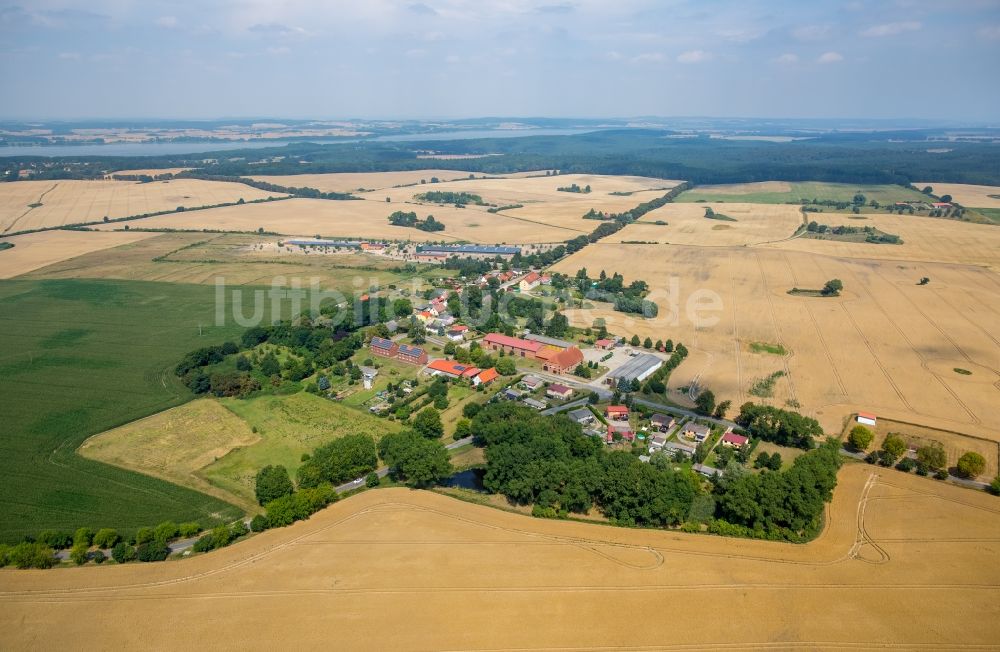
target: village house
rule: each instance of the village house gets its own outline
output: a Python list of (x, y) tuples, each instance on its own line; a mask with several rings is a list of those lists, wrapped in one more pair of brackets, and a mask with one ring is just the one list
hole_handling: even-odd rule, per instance
[(426, 368), (427, 373), (434, 375), (443, 375), (454, 379), (461, 378), (471, 378), (479, 374), (481, 370), (478, 368), (470, 365), (466, 365), (445, 359), (435, 359), (428, 364)]
[(634, 442), (636, 437), (630, 426), (626, 423), (608, 423), (606, 439), (607, 443), (613, 443), (616, 435), (625, 441)]
[(546, 391), (546, 396), (549, 398), (559, 400), (566, 400), (572, 397), (574, 390), (567, 386), (560, 384), (551, 384)]
[(594, 346), (599, 349), (606, 350), (610, 350), (614, 348), (616, 344), (615, 340), (610, 339), (606, 339), (602, 338), (595, 341)]
[(507, 355), (526, 358), (535, 358), (538, 351), (543, 347), (542, 343), (522, 339), (509, 336), (499, 333), (489, 333), (483, 338), (482, 342), (483, 348), (495, 351), (502, 351)]
[(605, 416), (607, 419), (619, 421), (627, 421), (629, 418), (629, 411), (627, 406), (623, 405), (610, 405), (605, 408)]
[(464, 325), (453, 325), (447, 332), (446, 336), (451, 340), (457, 342), (463, 341), (466, 333), (469, 331), (468, 327)]
[(518, 289), (522, 292), (527, 292), (538, 286), (541, 282), (541, 277), (538, 273), (531, 271), (518, 281)]
[(568, 412), (568, 417), (575, 422), (581, 424), (588, 424), (594, 422), (595, 418), (594, 414), (587, 408), (579, 408)]
[(737, 433), (727, 431), (721, 439), (722, 446), (739, 449), (748, 443), (749, 439), (747, 436), (736, 434)]
[(399, 346), (397, 357), (401, 361), (413, 364), (418, 364), (422, 365), (427, 363), (428, 357), (425, 351), (421, 348), (403, 344)]
[(696, 451), (696, 447), (679, 441), (670, 441), (665, 444), (662, 449), (664, 453), (673, 454), (680, 453), (689, 458), (693, 456)]
[(557, 353), (544, 362), (543, 369), (548, 372), (558, 374), (572, 373), (578, 365), (582, 364), (584, 358), (582, 353), (579, 348), (573, 346)]
[(667, 441), (666, 436), (662, 435), (654, 435), (649, 441), (649, 453), (651, 454), (658, 450), (661, 450), (665, 446)]
[(396, 356), (398, 352), (398, 345), (391, 340), (378, 337), (373, 337), (370, 342), (370, 349), (373, 355), (388, 358), (392, 358)]
[(519, 384), (529, 391), (534, 391), (544, 384), (541, 378), (533, 375), (528, 375), (523, 377)]
[(709, 436), (711, 431), (710, 427), (691, 421), (684, 426), (683, 433), (684, 436), (699, 443), (704, 442)]
[(658, 413), (653, 415), (650, 420), (651, 426), (654, 430), (658, 430), (661, 432), (665, 432), (674, 426), (676, 422), (675, 418), (668, 415)]
[(541, 401), (531, 398), (527, 398), (522, 401), (527, 406), (537, 410), (542, 410), (546, 408), (547, 404)]
[(499, 374), (495, 368), (491, 368), (480, 371), (479, 373), (472, 377), (472, 384), (477, 387), (481, 384), (485, 385), (495, 380), (499, 377)]

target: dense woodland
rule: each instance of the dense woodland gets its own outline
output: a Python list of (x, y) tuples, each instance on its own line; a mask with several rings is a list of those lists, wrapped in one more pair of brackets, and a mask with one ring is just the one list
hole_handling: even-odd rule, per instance
[(436, 167), (490, 174), (546, 169), (569, 173), (620, 174), (687, 180), (699, 184), (748, 182), (770, 180), (908, 184), (929, 179), (946, 182), (1000, 185), (1000, 144), (956, 141), (949, 142), (945, 152), (927, 139), (934, 134), (917, 130), (901, 132), (831, 133), (791, 142), (736, 141), (708, 137), (672, 138), (670, 131), (630, 129), (601, 131), (568, 136), (536, 136), (400, 143), (372, 142), (329, 144), (297, 143), (281, 147), (194, 154), (141, 157), (60, 157), (30, 156), (6, 157), (0, 165), (0, 178), (12, 178), (3, 172), (35, 166), (38, 179), (73, 178), (97, 178), (114, 169), (198, 166), (201, 174), (237, 177), (249, 175), (412, 170), (427, 168), (427, 160), (418, 158), (417, 150), (433, 149), (442, 154), (496, 154), (477, 159), (435, 160)]

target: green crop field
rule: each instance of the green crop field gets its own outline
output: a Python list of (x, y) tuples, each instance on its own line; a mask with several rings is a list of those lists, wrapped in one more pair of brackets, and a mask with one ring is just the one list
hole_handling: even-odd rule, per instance
[(859, 185), (817, 182), (788, 182), (789, 191), (756, 191), (753, 184), (738, 184), (745, 186), (746, 192), (731, 192), (739, 186), (725, 186), (726, 192), (715, 192), (712, 186), (698, 186), (691, 190), (681, 193), (674, 201), (679, 202), (696, 202), (701, 201), (739, 203), (797, 203), (804, 199), (810, 201), (814, 199), (836, 201), (851, 202), (856, 192), (860, 191), (869, 200), (875, 200), (883, 204), (901, 201), (928, 201), (928, 197), (921, 193), (898, 185)]
[(0, 422), (0, 541), (15, 541), (44, 529), (71, 530), (78, 526), (113, 527), (126, 531), (167, 520), (208, 522), (239, 517), (240, 510), (227, 503), (169, 483), (80, 457), (75, 451), (87, 437), (189, 400), (192, 396), (173, 374), (173, 366), (188, 350), (237, 337), (243, 329), (237, 326), (214, 327), (214, 287), (129, 281), (74, 280), (0, 281)]

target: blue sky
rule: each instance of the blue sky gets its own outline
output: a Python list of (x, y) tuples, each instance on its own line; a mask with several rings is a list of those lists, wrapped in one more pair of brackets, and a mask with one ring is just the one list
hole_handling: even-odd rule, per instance
[(175, 2), (117, 0), (0, 2), (0, 81), (4, 90), (0, 116), (7, 118), (157, 117), (208, 118), (227, 116), (416, 118), (494, 116), (689, 116), (933, 118), (1000, 124), (1000, 0), (787, 1), (669, 0), (432, 0), (392, 2), (384, 0), (250, 0)]

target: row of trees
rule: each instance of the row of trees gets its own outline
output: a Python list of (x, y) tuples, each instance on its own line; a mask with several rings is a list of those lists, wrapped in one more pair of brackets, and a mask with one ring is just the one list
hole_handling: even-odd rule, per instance
[(414, 211), (407, 212), (401, 211), (394, 211), (388, 218), (390, 224), (394, 226), (400, 226), (414, 228), (424, 231), (431, 232), (441, 231), (445, 229), (445, 225), (439, 221), (435, 219), (433, 215), (428, 215), (426, 219), (420, 220)]

